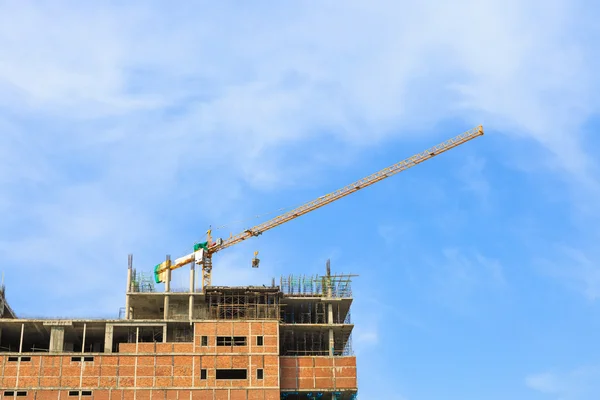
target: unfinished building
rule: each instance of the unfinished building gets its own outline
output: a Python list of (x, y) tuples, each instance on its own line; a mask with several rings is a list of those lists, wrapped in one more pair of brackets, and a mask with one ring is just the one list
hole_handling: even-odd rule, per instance
[(165, 284), (164, 291), (157, 291), (150, 275), (138, 274), (129, 263), (125, 307), (120, 310), (119, 318), (110, 320), (34, 320), (17, 318), (7, 304), (2, 290), (0, 307), (3, 318), (0, 322), (0, 395), (7, 399), (60, 400), (88, 398), (92, 400), (194, 400), (357, 399), (356, 359), (351, 350), (352, 325), (350, 315), (352, 299), (351, 282), (352, 275), (286, 276), (268, 286), (228, 287), (209, 286), (203, 291), (196, 288), (194, 267), (190, 271), (190, 286), (184, 290), (170, 288), (170, 278)]

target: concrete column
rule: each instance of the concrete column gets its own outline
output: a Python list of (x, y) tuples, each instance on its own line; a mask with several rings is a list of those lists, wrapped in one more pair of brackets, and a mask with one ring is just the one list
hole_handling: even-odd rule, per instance
[(167, 269), (166, 273), (165, 290), (165, 294), (166, 292), (164, 299), (164, 313), (163, 317), (166, 321), (169, 317), (169, 306), (170, 298), (168, 294), (170, 291), (171, 272), (170, 265), (171, 265), (169, 256), (167, 256)]
[[(331, 326), (329, 329), (329, 355), (332, 356), (334, 355), (334, 334), (333, 329)], [(330, 303), (326, 306), (328, 306), (328, 323), (329, 325), (333, 325), (334, 321), (333, 320), (333, 305), (334, 304)]]
[(195, 283), (195, 263), (192, 263), (190, 270), (190, 286), (189, 307), (189, 320), (191, 321), (193, 318), (194, 301)]
[(23, 344), (24, 332), (24, 323), (22, 323), (21, 326), (20, 342), (19, 349), (19, 353), (22, 353)]
[(49, 352), (53, 353), (60, 352), (64, 351), (64, 326), (51, 326), (51, 330), (50, 345)]
[(113, 335), (114, 329), (112, 324), (107, 324), (105, 330), (105, 337), (104, 352), (109, 354), (112, 353), (113, 341)]
[(130, 295), (132, 283), (132, 256), (131, 253), (128, 257), (128, 262), (127, 283), (126, 296), (125, 315), (125, 319), (127, 320), (131, 319), (130, 310)]
[(333, 304), (331, 303), (332, 295), (332, 289), (331, 274), (330, 261), (328, 258), (326, 265), (326, 275), (327, 277), (326, 281), (327, 289), (326, 287), (327, 293), (327, 299), (331, 301), (327, 304), (328, 310), (328, 317), (327, 321), (330, 326), (329, 330), (329, 356), (334, 356), (334, 335), (333, 328), (331, 327), (334, 323), (333, 314)]
[(82, 345), (82, 349), (81, 351), (83, 354), (85, 350), (86, 338), (87, 325), (88, 324), (84, 323), (83, 332)]

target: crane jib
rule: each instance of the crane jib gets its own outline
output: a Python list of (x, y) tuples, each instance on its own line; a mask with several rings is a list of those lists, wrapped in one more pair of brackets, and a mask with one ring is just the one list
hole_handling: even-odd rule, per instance
[[(473, 139), (484, 134), (483, 128), (481, 125), (470, 130), (388, 167), (330, 193), (308, 202), (294, 209), (227, 239), (216, 243), (208, 247), (207, 252), (210, 255), (247, 239), (253, 236), (257, 236), (266, 231), (346, 196), (396, 174), (412, 167)], [(164, 263), (156, 268), (155, 273), (158, 273), (168, 267)]]
[[(264, 232), (290, 220), (314, 210), (382, 180), (396, 174), (459, 145), (478, 136), (483, 135), (483, 128), (480, 126), (455, 137), (393, 165), (324, 196), (306, 203), (295, 209), (274, 218), (250, 229), (254, 232)], [(244, 240), (251, 236), (242, 233), (225, 240), (222, 244), (211, 249), (211, 253), (219, 251)]]

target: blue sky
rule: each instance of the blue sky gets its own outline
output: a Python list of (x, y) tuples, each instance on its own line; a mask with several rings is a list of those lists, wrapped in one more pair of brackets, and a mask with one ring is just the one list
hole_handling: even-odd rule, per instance
[[(599, 227), (600, 173), (596, 155), (599, 149), (598, 9), (590, 2), (493, 0), (477, 2), (307, 2), (200, 2), (183, 6), (146, 1), (118, 2), (4, 2), (0, 3), (0, 250), (9, 301), (20, 316), (76, 316), (115, 317), (124, 300), (127, 254), (133, 252), (136, 269), (148, 271), (166, 255), (185, 255), (210, 226), (229, 224), (222, 237), (264, 220), (255, 216), (308, 201), (482, 123), (487, 135), (428, 162), (217, 255), (213, 283), (227, 285), (268, 283), (273, 275), (322, 273), (329, 257), (334, 271), (360, 274), (354, 284), (354, 348), (358, 357), (360, 394), (363, 398), (424, 399), (595, 399), (600, 397), (600, 306)], [(260, 250), (261, 269), (248, 267), (254, 250)], [(177, 271), (173, 285), (184, 286), (187, 272)]]

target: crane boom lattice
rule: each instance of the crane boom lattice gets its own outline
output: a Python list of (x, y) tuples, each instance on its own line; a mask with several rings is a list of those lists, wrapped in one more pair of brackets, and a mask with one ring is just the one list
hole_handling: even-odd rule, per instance
[(455, 137), (372, 174), (335, 191), (308, 202), (294, 209), (244, 231), (225, 240), (219, 239), (213, 243), (209, 233), (208, 241), (194, 246), (194, 252), (178, 259), (173, 262), (163, 262), (155, 267), (155, 279), (157, 283), (170, 279), (164, 274), (168, 270), (172, 270), (193, 262), (203, 265), (203, 289), (211, 284), (212, 254), (241, 242), (249, 238), (260, 234), (326, 205), (373, 184), (410, 168), (484, 134), (483, 128), (481, 125)]

